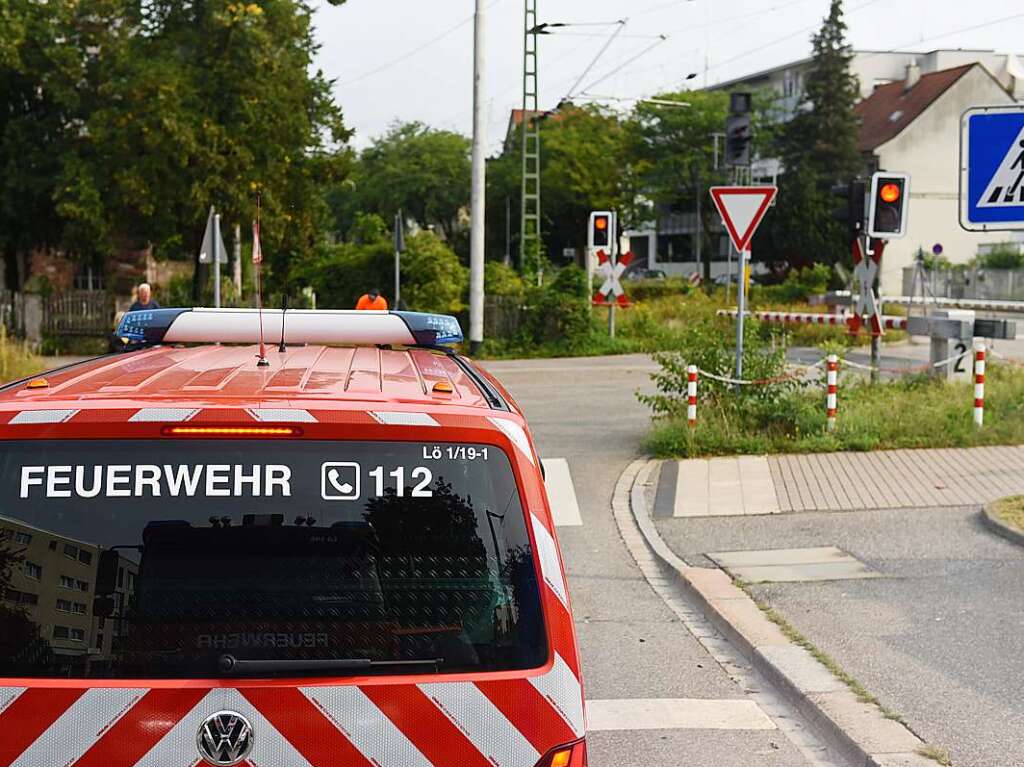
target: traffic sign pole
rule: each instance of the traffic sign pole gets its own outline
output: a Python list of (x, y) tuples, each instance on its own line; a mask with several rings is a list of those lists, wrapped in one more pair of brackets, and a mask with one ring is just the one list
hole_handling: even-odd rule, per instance
[(736, 352), (735, 375), (736, 380), (742, 380), (743, 370), (744, 326), (746, 295), (745, 281), (742, 276), (750, 256), (750, 250), (739, 252), (739, 277), (737, 288), (738, 310), (736, 333)]

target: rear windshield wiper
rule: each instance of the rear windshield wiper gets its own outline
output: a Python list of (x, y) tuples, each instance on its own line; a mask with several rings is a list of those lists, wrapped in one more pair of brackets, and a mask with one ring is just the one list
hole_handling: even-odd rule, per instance
[(225, 675), (239, 675), (253, 673), (289, 672), (300, 673), (339, 671), (368, 671), (386, 668), (394, 668), (428, 666), (436, 670), (445, 660), (438, 658), (386, 661), (378, 661), (366, 658), (344, 658), (293, 660), (262, 659), (252, 660), (238, 659), (228, 653), (218, 657), (218, 670)]

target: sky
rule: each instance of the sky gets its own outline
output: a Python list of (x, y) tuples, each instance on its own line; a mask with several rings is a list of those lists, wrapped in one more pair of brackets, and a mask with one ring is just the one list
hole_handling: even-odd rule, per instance
[[(537, 0), (540, 21), (576, 24), (540, 38), (541, 108), (552, 108), (567, 94), (624, 18), (627, 22), (579, 88), (587, 93), (618, 100), (604, 102), (629, 108), (631, 99), (724, 81), (805, 57), (810, 54), (810, 37), (827, 12), (830, 0)], [(334, 83), (334, 94), (355, 134), (353, 145), (361, 149), (396, 121), (418, 120), (432, 126), (470, 134), (472, 126), (473, 0), (349, 0), (338, 8), (321, 0), (315, 14), (316, 35), (321, 47), (317, 64)], [(1019, 0), (845, 0), (849, 42), (857, 49), (926, 51), (941, 48), (993, 49), (1024, 54), (1024, 8)], [(485, 0), (486, 19), (488, 146), (493, 150), (502, 143), (511, 109), (521, 106), (524, 0)]]

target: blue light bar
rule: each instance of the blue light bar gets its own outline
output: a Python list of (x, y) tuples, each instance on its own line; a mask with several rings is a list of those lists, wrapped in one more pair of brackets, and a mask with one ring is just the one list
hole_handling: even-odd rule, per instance
[[(409, 312), (366, 312), (330, 310), (292, 310), (284, 313), (280, 310), (264, 310), (265, 343), (280, 343), (281, 329), (285, 327), (285, 340), (295, 343), (378, 345), (430, 345), (463, 343), (463, 333), (458, 320), (454, 316)], [(131, 346), (170, 343), (256, 343), (259, 339), (259, 324), (257, 311), (250, 309), (207, 309), (170, 308), (125, 313), (115, 334)]]
[(403, 311), (393, 311), (392, 314), (399, 316), (406, 324), (413, 335), (417, 343), (427, 345), (458, 344), (464, 342), (464, 336), (459, 320), (455, 316)]
[(161, 309), (140, 311), (131, 311), (124, 314), (116, 331), (116, 336), (125, 339), (133, 343), (158, 344), (162, 342), (167, 331), (176, 319), (182, 314), (192, 310), (184, 308)]

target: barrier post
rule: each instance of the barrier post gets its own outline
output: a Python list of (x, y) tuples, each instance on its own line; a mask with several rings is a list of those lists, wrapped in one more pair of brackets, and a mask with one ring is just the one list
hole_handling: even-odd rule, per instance
[(687, 417), (690, 428), (695, 428), (697, 423), (697, 387), (698, 369), (696, 365), (689, 365), (687, 371), (688, 380), (687, 383), (687, 394), (688, 398), (687, 411)]
[(984, 398), (985, 378), (986, 350), (984, 341), (976, 340), (974, 347), (974, 422), (976, 427), (982, 428), (984, 420)]
[(837, 384), (838, 356), (834, 354), (830, 354), (827, 358), (827, 372), (826, 376), (827, 390), (826, 406), (827, 412), (827, 428), (830, 432), (835, 430), (836, 423), (837, 401)]

